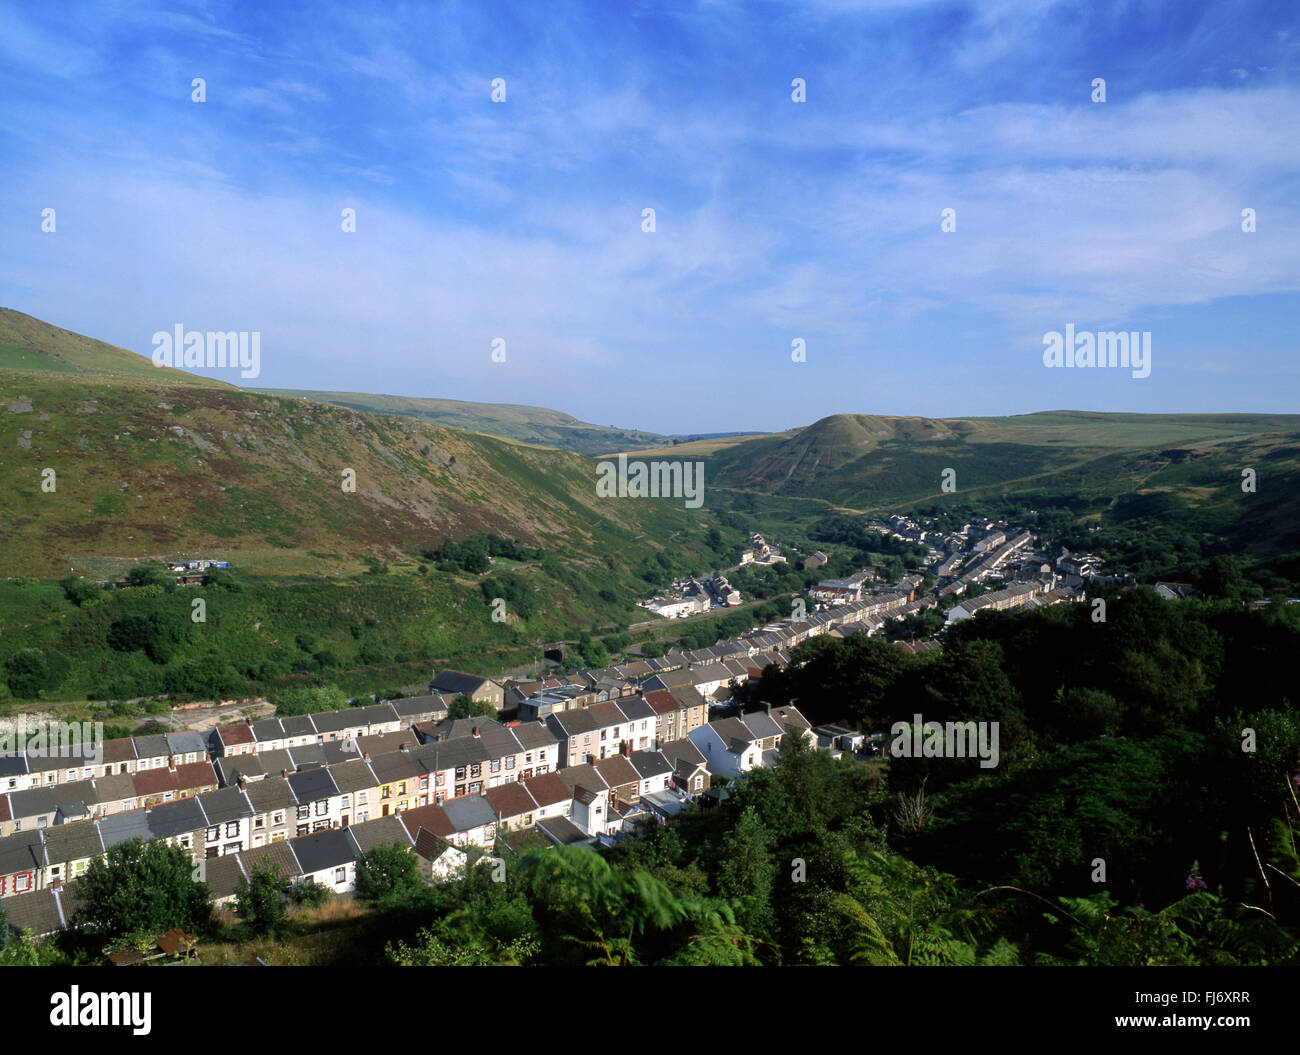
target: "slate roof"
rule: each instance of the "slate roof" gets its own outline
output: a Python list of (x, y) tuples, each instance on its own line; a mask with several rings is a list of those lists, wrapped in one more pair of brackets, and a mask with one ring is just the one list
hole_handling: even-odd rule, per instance
[(327, 768), (316, 768), (290, 774), (287, 780), (299, 804), (309, 803), (325, 799), (339, 792)]
[(202, 758), (206, 758), (208, 753), (206, 740), (201, 733), (193, 731), (180, 731), (166, 734), (165, 739), (173, 755), (182, 755), (197, 752)]
[(456, 831), (464, 832), (483, 826), (496, 824), (497, 818), (490, 804), (480, 794), (450, 799), (443, 803), (442, 807)]
[(134, 739), (137, 758), (169, 757), (171, 751), (165, 735), (160, 734), (132, 738)]
[(47, 858), (52, 863), (61, 863), (97, 857), (105, 851), (99, 831), (93, 822), (79, 822), (59, 825), (46, 829), (45, 834), (45, 843)]
[(368, 852), (377, 846), (387, 844), (408, 847), (413, 846), (413, 841), (406, 828), (396, 816), (388, 816), (353, 825), (349, 829), (360, 852)]
[(251, 817), (254, 812), (251, 807), (242, 790), (237, 787), (229, 787), (199, 795), (196, 800), (203, 810), (209, 826), (231, 822)]
[(435, 715), (445, 712), (450, 708), (441, 694), (430, 694), (426, 695), (389, 701), (399, 717), (409, 723), (426, 720)]
[(237, 857), (245, 873), (251, 877), (254, 869), (262, 865), (264, 859), (269, 859), (270, 863), (279, 865), (281, 878), (292, 879), (301, 874), (297, 860), (288, 841), (277, 841), (261, 847), (254, 847), (231, 856)]
[(660, 751), (636, 751), (631, 754), (629, 761), (643, 780), (652, 777), (671, 773), (673, 769), (672, 765)]
[(544, 722), (523, 722), (509, 727), (524, 750), (543, 750), (558, 745), (558, 737)]
[(119, 843), (137, 838), (146, 843), (154, 834), (149, 825), (146, 810), (137, 809), (103, 817), (94, 822), (99, 831), (102, 842), (106, 850)]
[(43, 842), (40, 830), (16, 833), (4, 838), (0, 838), (0, 877), (45, 867), (46, 861)]
[(316, 727), (313, 722), (311, 715), (290, 715), (279, 718), (285, 737), (309, 736), (314, 740), (316, 736)]
[(150, 832), (156, 837), (169, 838), (188, 833), (202, 831), (208, 827), (204, 813), (195, 798), (187, 798), (161, 804), (146, 810), (146, 818)]
[(351, 760), (330, 767), (329, 772), (339, 792), (349, 794), (376, 787), (379, 783), (368, 762), (362, 759)]
[(290, 810), (297, 806), (297, 801), (290, 785), (286, 779), (276, 776), (260, 781), (249, 783), (243, 791), (256, 813), (270, 813), (279, 809)]
[(472, 694), (480, 689), (490, 679), (454, 670), (444, 670), (437, 675), (431, 683), (431, 688), (437, 692), (455, 695), (463, 693)]
[(347, 829), (331, 829), (289, 840), (288, 844), (293, 853), (301, 874), (313, 873), (341, 866), (354, 861), (357, 854), (357, 845)]
[(590, 844), (594, 840), (568, 819), (561, 817), (552, 817), (539, 820), (536, 827), (544, 833), (555, 844), (568, 846)]
[(201, 862), (202, 866), (201, 879), (207, 884), (215, 898), (225, 898), (234, 896), (239, 878), (248, 878), (243, 869), (238, 854), (229, 854), (206, 859)]
[(419, 751), (399, 751), (371, 757), (370, 765), (378, 784), (384, 785), (415, 778), (427, 771), (418, 757)]
[(619, 709), (630, 719), (637, 721), (654, 717), (657, 711), (641, 697), (624, 697), (617, 701)]

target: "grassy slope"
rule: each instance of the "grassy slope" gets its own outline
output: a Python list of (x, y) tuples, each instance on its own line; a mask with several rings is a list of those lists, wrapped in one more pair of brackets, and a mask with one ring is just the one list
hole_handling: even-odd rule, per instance
[(467, 430), (594, 455), (614, 450), (645, 447), (664, 443), (667, 438), (652, 433), (603, 427), (583, 422), (567, 414), (543, 408), (506, 404), (484, 404), (441, 399), (340, 392), (264, 389), (259, 391), (278, 396), (299, 397), (367, 412), (402, 415), (436, 425)]

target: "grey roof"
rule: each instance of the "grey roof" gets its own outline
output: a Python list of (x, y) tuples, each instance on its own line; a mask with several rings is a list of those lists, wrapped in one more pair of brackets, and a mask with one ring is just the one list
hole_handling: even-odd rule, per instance
[(395, 751), (373, 756), (370, 760), (370, 767), (376, 778), (377, 784), (388, 784), (399, 781), (412, 779), (426, 772), (425, 768), (416, 756), (421, 749), (410, 751)]
[(325, 764), (332, 767), (345, 762), (361, 759), (363, 754), (356, 739), (350, 737), (345, 739), (327, 742), (319, 746), (325, 760)]
[(289, 879), (296, 878), (300, 873), (297, 860), (287, 841), (277, 841), (261, 847), (255, 847), (232, 856), (238, 858), (245, 872), (249, 876), (266, 862), (279, 866), (279, 877)]
[(168, 757), (171, 753), (170, 746), (165, 735), (158, 734), (133, 738), (137, 758)]
[(221, 756), (213, 761), (220, 783), (224, 786), (237, 784), (241, 776), (251, 781), (259, 781), (268, 774), (263, 756), (256, 754)]
[(453, 740), (428, 743), (410, 753), (417, 759), (420, 766), (420, 772), (435, 772), (450, 769), (456, 769), (476, 763), (487, 762), (491, 756), (486, 746), (480, 741), (471, 737)]
[(632, 720), (653, 719), (656, 715), (654, 709), (640, 697), (625, 697), (614, 701), (627, 718)]
[(485, 798), (479, 795), (472, 795), (447, 800), (441, 805), (457, 831), (466, 831), (485, 825), (494, 825), (497, 819), (495, 812)]
[(290, 715), (280, 719), (285, 736), (300, 736), (309, 735), (314, 739), (316, 732), (316, 727), (313, 722), (311, 715)]
[(339, 792), (350, 793), (376, 787), (379, 783), (367, 761), (359, 758), (354, 760), (337, 764), (330, 767), (329, 772)]
[(489, 679), (483, 677), (452, 670), (446, 670), (439, 673), (431, 683), (431, 688), (439, 692), (454, 694), (466, 693), (472, 694), (480, 689)]
[(660, 751), (633, 751), (629, 757), (630, 762), (642, 779), (646, 779), (658, 775), (670, 774), (674, 768)]
[(229, 787), (199, 795), (197, 799), (210, 826), (252, 817), (253, 811), (242, 790), (237, 787)]
[(593, 838), (587, 835), (571, 821), (562, 817), (540, 819), (536, 825), (550, 840), (558, 845), (587, 845), (593, 842)]
[(548, 723), (554, 723), (553, 730), (556, 724), (568, 738), (598, 730), (601, 726), (586, 709), (577, 709), (553, 712), (547, 719)]
[(96, 778), (92, 783), (93, 787), (92, 800), (97, 805), (110, 802), (132, 801), (138, 797), (130, 774), (122, 773)]
[(740, 718), (756, 738), (765, 738), (784, 735), (785, 730), (775, 719), (763, 711), (757, 711), (743, 714)]
[[(493, 719), (481, 718), (446, 720), (434, 726), (430, 732), (437, 743), (465, 739), (478, 740), (482, 745), (488, 758), (498, 758), (518, 753), (520, 746), (514, 735)], [(473, 735), (476, 729), (479, 736)]]
[(522, 722), (509, 728), (525, 750), (535, 750), (549, 748), (558, 744), (558, 737), (544, 722)]
[(253, 722), (251, 728), (256, 741), (261, 742), (268, 742), (279, 739), (283, 739), (285, 734), (281, 720), (272, 717)]
[(12, 755), (0, 755), (0, 779), (5, 778), (24, 775), (29, 772), (25, 755), (19, 754)]
[(14, 791), (9, 793), (10, 811), (12, 817), (16, 819), (45, 815), (51, 815), (56, 811), (60, 799), (54, 786)]
[(287, 780), (294, 793), (298, 803), (302, 804), (325, 799), (338, 793), (338, 789), (332, 778), (328, 769), (322, 767), (290, 774)]
[(147, 810), (137, 809), (103, 817), (94, 822), (99, 831), (105, 849), (134, 838), (147, 842), (154, 834), (150, 829), (146, 815)]
[(29, 930), (38, 938), (55, 933), (63, 928), (66, 916), (60, 911), (63, 891), (44, 887), (4, 898), (4, 905), (10, 928), (16, 932)]
[(409, 722), (420, 720), (424, 720), (430, 716), (445, 712), (449, 707), (443, 700), (441, 694), (432, 694), (389, 701), (399, 717)]
[(194, 798), (187, 798), (168, 803), (163, 803), (148, 810), (146, 817), (150, 832), (156, 837), (167, 838), (202, 830), (208, 827), (204, 813)]
[(705, 764), (707, 760), (705, 756), (688, 737), (676, 740), (667, 742), (661, 745), (660, 751), (676, 768), (693, 767)]
[(17, 833), (0, 839), (0, 876), (5, 876), (20, 872), (44, 868), (46, 861), (41, 833), (37, 831)]
[(347, 829), (331, 829), (289, 840), (289, 845), (302, 873), (313, 873), (340, 866), (355, 860), (357, 853), (356, 844)]
[(181, 755), (196, 752), (205, 757), (208, 753), (206, 740), (201, 733), (190, 731), (181, 731), (165, 734), (165, 739), (168, 744), (172, 754)]
[(412, 840), (406, 828), (396, 816), (389, 816), (354, 825), (349, 828), (360, 852), (368, 852), (377, 846), (387, 844), (409, 847), (413, 845)]
[(202, 861), (202, 878), (216, 898), (232, 897), (236, 891), (238, 881), (241, 877), (246, 878), (238, 854), (227, 854)]
[(324, 766), (327, 762), (325, 751), (322, 745), (312, 743), (288, 748), (287, 751), (294, 764), (293, 768), (300, 769), (305, 769)]
[(45, 842), (47, 858), (51, 864), (65, 863), (99, 856), (105, 849), (98, 829), (95, 824), (88, 822), (79, 822), (54, 826), (45, 831)]
[(260, 758), (268, 776), (281, 776), (286, 770), (291, 773), (295, 771), (297, 767), (293, 757), (287, 749), (274, 749), (260, 753), (256, 756)]
[(276, 775), (259, 781), (249, 783), (243, 791), (256, 813), (268, 813), (276, 810), (293, 808), (298, 804), (293, 791), (287, 780)]
[(313, 722), (317, 731), (322, 733), (339, 732), (347, 728), (366, 725), (363, 708), (348, 708), (343, 710), (328, 712), (319, 712), (312, 715)]

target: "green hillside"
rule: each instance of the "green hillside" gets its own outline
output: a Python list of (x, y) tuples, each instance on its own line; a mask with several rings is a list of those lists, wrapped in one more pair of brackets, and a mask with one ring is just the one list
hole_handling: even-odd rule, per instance
[(436, 425), (484, 433), (533, 444), (548, 446), (594, 455), (620, 450), (636, 449), (667, 444), (668, 437), (645, 432), (592, 425), (564, 413), (544, 408), (507, 404), (486, 404), (443, 399), (326, 391), (255, 389), (266, 394), (289, 397), (300, 397), (366, 412), (401, 415)]
[[(1011, 502), (1019, 506), (1068, 509), (1079, 517), (1131, 521), (1142, 517), (1222, 538), (1240, 551), (1266, 556), (1300, 548), (1300, 415), (1149, 415), (1056, 411), (1011, 417), (954, 419), (893, 418), (835, 415), (791, 433), (714, 443), (703, 456), (714, 487), (789, 498), (820, 499), (844, 508), (879, 513), (952, 505), (991, 510)], [(1257, 472), (1257, 492), (1242, 493), (1242, 469)], [(941, 486), (945, 469), (954, 469), (956, 492), (945, 493)]]
[(119, 374), (139, 379), (220, 388), (233, 387), (221, 381), (155, 365), (149, 358), (125, 349), (57, 327), (9, 308), (0, 308), (0, 370), (74, 375), (93, 374)]

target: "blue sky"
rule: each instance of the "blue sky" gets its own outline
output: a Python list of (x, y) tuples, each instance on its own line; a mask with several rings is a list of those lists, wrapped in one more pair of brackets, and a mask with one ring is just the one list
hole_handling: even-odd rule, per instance
[[(157, 330), (260, 330), (261, 386), (370, 391), (549, 406), (597, 423), (673, 432), (786, 429), (837, 412), (958, 416), (1069, 409), (1161, 411), (1300, 411), (1300, 11), (1294, 3), (1199, 4), (821, 0), (809, 3), (473, 3), (5, 4), (0, 21), (0, 304), (147, 354)], [(1043, 334), (1075, 329), (1151, 331), (1152, 374), (1044, 368)], [(41, 233), (43, 208), (56, 209), (57, 232)], [(1241, 209), (1256, 210), (1257, 232), (1241, 231)], [(807, 103), (791, 101), (793, 78), (805, 78)], [(356, 209), (356, 233), (341, 231), (342, 209)], [(1091, 101), (1093, 78), (1106, 79), (1106, 102)], [(807, 362), (791, 362), (793, 339), (806, 341)], [(957, 231), (940, 231), (945, 208), (956, 209)], [(495, 337), (506, 339), (506, 362), (490, 360)], [(642, 232), (642, 209), (656, 209), (656, 231)], [(491, 101), (493, 78), (505, 79), (506, 102)], [(206, 80), (206, 103), (190, 100), (197, 77)]]

